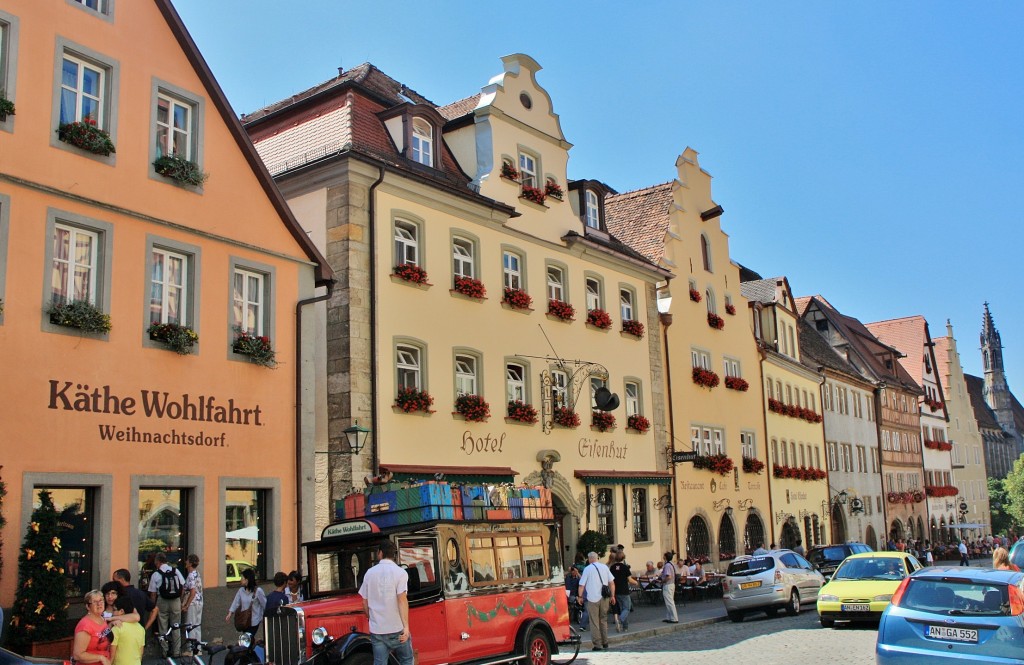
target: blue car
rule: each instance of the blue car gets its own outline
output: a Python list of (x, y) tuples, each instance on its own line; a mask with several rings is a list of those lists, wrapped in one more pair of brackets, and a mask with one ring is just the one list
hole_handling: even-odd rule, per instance
[(876, 665), (897, 665), (953, 663), (1024, 664), (1024, 572), (962, 567), (928, 567), (914, 573), (899, 586), (880, 621), (876, 646)]

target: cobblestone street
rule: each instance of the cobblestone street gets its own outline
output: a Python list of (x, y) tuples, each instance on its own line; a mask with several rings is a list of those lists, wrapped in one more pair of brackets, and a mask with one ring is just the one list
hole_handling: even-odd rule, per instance
[(722, 622), (612, 646), (609, 652), (581, 651), (579, 662), (595, 665), (609, 665), (616, 663), (647, 665), (676, 664), (684, 662), (688, 665), (720, 664), (734, 662), (755, 662), (759, 665), (791, 665), (795, 663), (828, 663), (832, 665), (868, 665), (874, 662), (874, 647), (877, 631), (874, 624), (853, 625), (832, 629), (821, 629), (815, 611), (805, 611), (798, 616), (777, 618), (751, 617), (741, 624)]

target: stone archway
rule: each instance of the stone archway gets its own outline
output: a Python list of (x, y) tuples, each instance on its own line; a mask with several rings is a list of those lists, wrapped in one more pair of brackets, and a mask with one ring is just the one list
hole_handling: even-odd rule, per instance
[(795, 520), (788, 520), (783, 523), (778, 547), (786, 549), (793, 549), (800, 544), (801, 537), (800, 532)]
[(905, 531), (903, 523), (898, 519), (894, 519), (890, 526), (889, 537), (895, 542), (905, 538)]
[(918, 515), (917, 520), (917, 539), (919, 539), (923, 546), (923, 542), (927, 537), (927, 533), (924, 527), (924, 523), (922, 517)]
[(730, 560), (736, 557), (736, 545), (737, 541), (735, 527), (732, 517), (727, 511), (722, 516), (719, 526), (718, 545), (718, 555), (719, 561)]
[(865, 544), (869, 546), (873, 550), (878, 550), (878, 545), (877, 536), (875, 530), (873, 526), (869, 524), (866, 529), (865, 534)]
[(538, 470), (524, 477), (524, 484), (531, 486), (547, 486), (551, 489), (556, 523), (556, 536), (560, 541), (559, 546), (564, 570), (573, 563), (573, 556), (585, 516), (584, 512), (585, 496), (573, 497), (572, 487), (566, 478), (556, 471), (550, 470), (545, 474)]
[(835, 503), (832, 507), (831, 513), (832, 529), (832, 544), (838, 544), (847, 542), (847, 527), (842, 505)]
[(686, 549), (685, 556), (689, 558), (699, 558), (703, 561), (710, 561), (711, 549), (711, 541), (710, 530), (706, 518), (700, 514), (692, 516), (687, 525), (686, 534)]
[(747, 516), (744, 527), (744, 534), (743, 545), (745, 554), (750, 554), (755, 550), (761, 547), (767, 547), (768, 543), (765, 532), (764, 523), (757, 511), (751, 510)]

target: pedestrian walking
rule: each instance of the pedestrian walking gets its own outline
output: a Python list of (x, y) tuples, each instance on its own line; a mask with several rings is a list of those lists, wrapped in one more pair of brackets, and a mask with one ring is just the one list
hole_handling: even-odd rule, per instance
[(958, 550), (960, 554), (960, 566), (969, 566), (970, 564), (968, 556), (968, 548), (966, 542), (966, 540), (962, 540), (958, 546)]
[(204, 602), (202, 579), (198, 570), (199, 558), (194, 552), (186, 557), (186, 575), (181, 610), (185, 617), (185, 622), (198, 627), (191, 631), (190, 636), (198, 641), (202, 641), (202, 618)]
[(676, 584), (676, 568), (672, 561), (675, 552), (665, 552), (665, 563), (661, 571), (661, 578), (663, 598), (666, 611), (666, 617), (662, 622), (671, 623), (678, 623), (678, 615), (674, 599)]
[(638, 582), (632, 575), (630, 566), (626, 563), (624, 550), (620, 550), (617, 555), (617, 561), (609, 568), (615, 582), (615, 612), (617, 631), (628, 631), (628, 618), (632, 608), (631, 597), (631, 585), (638, 586)]
[[(166, 634), (171, 624), (181, 624), (181, 598), (185, 581), (180, 571), (176, 568), (172, 568), (167, 562), (167, 558), (165, 552), (158, 552), (154, 558), (154, 562), (157, 568), (150, 577), (148, 590), (151, 599), (156, 605), (158, 612), (158, 623), (160, 634)], [(181, 632), (176, 630), (171, 633), (170, 654), (164, 653), (164, 657), (180, 657), (181, 637)]]
[(396, 564), (397, 547), (391, 540), (383, 540), (378, 547), (378, 562), (365, 573), (359, 593), (363, 600), (364, 611), (368, 614), (374, 665), (387, 665), (390, 655), (394, 653), (400, 665), (413, 665), (414, 655), (409, 627), (408, 584), (408, 573)]
[[(591, 638), (594, 652), (608, 648), (607, 622), (610, 605), (614, 601), (611, 585), (615, 581), (607, 565), (600, 562), (596, 553), (591, 551), (588, 555), (588, 563), (581, 577), (579, 587), (580, 598), (585, 601), (590, 619)], [(607, 595), (604, 593), (607, 586)]]
[(230, 621), (235, 618), (234, 627), (241, 632), (247, 632), (254, 637), (264, 616), (267, 600), (264, 591), (257, 585), (254, 570), (250, 568), (242, 571), (243, 585), (238, 589), (224, 621)]

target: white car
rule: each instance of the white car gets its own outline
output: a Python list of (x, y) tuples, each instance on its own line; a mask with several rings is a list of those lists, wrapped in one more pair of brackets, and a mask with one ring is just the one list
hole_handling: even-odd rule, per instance
[(770, 551), (763, 555), (747, 555), (738, 557), (730, 563), (723, 584), (723, 601), (729, 617), (733, 622), (741, 622), (748, 612), (763, 611), (771, 618), (782, 608), (790, 615), (799, 614), (802, 605), (815, 603), (820, 589), (826, 580), (804, 557), (788, 549)]

